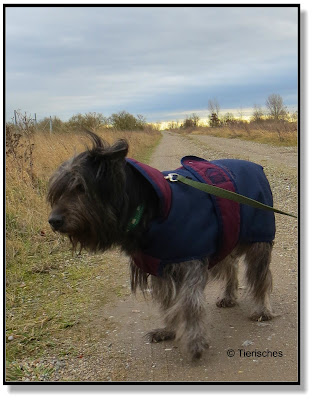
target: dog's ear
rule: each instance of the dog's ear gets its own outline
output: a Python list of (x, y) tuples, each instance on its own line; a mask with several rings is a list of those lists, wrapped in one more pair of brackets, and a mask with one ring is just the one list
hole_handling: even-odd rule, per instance
[(109, 160), (123, 159), (127, 156), (129, 146), (127, 141), (124, 139), (120, 139), (116, 141), (113, 145), (111, 145), (94, 133), (86, 130), (86, 132), (92, 140), (93, 144), (93, 148), (88, 150), (90, 154), (95, 157), (104, 157)]
[(117, 159), (124, 159), (126, 156), (128, 152), (129, 147), (128, 142), (124, 139), (118, 139), (110, 148), (110, 152), (109, 150), (110, 155), (108, 155), (112, 158)]

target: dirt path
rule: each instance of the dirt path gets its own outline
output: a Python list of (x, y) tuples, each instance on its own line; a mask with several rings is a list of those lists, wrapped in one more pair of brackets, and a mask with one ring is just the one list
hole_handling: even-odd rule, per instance
[(220, 137), (214, 137), (202, 135), (193, 136), (193, 140), (198, 143), (219, 152), (225, 158), (231, 158), (229, 157), (240, 158), (243, 154), (245, 159), (258, 163), (265, 166), (269, 164), (277, 166), (282, 164), (292, 168), (297, 168), (298, 157), (297, 154), (297, 148), (291, 147), (279, 147), (237, 139), (227, 139)]
[[(250, 381), (297, 381), (297, 222), (293, 219), (277, 215), (277, 235), (273, 253), (272, 268), (274, 286), (272, 300), (274, 310), (279, 316), (268, 322), (251, 322), (248, 318), (249, 310), (249, 298), (244, 295), (244, 283), (241, 281), (239, 291), (239, 305), (231, 309), (220, 309), (215, 306), (219, 288), (217, 284), (209, 284), (206, 290), (210, 325), (211, 347), (199, 362), (191, 363), (181, 354), (175, 342), (149, 344), (143, 336), (147, 331), (163, 325), (156, 304), (146, 303), (140, 295), (136, 298), (128, 293), (122, 295), (115, 303), (98, 310), (98, 314), (89, 329), (91, 332), (104, 332), (81, 358), (77, 357), (66, 360), (54, 378), (61, 380), (107, 381), (121, 381), (125, 382), (142, 381), (152, 382), (161, 381), (229, 382)], [(192, 154), (208, 159), (226, 158), (240, 158), (258, 162), (265, 165), (265, 171), (271, 183), (276, 206), (283, 209), (296, 212), (297, 206), (297, 154), (295, 148), (280, 148), (232, 139), (217, 138), (202, 136), (188, 137), (177, 134), (163, 133), (163, 137), (151, 160), (151, 165), (161, 170), (169, 169), (178, 167), (182, 156)], [(127, 279), (127, 259), (121, 256), (119, 266), (125, 270), (125, 284)], [(81, 347), (89, 348), (86, 334), (86, 343), (82, 343)], [(255, 354), (256, 350), (265, 353), (260, 357)]]

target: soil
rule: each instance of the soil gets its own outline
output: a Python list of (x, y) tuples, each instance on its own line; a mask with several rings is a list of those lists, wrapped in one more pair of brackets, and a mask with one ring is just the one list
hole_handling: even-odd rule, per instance
[[(206, 290), (210, 330), (210, 347), (200, 361), (192, 362), (182, 354), (176, 342), (172, 341), (150, 344), (144, 336), (149, 330), (163, 326), (157, 305), (145, 300), (142, 295), (132, 296), (128, 288), (108, 306), (104, 305), (95, 311), (90, 310), (92, 320), (88, 326), (79, 328), (90, 332), (80, 344), (76, 355), (53, 361), (57, 367), (49, 380), (66, 381), (137, 382), (292, 382), (298, 381), (298, 295), (297, 220), (289, 217), (276, 215), (277, 233), (273, 253), (272, 264), (273, 284), (272, 303), (274, 311), (277, 315), (273, 320), (264, 322), (253, 322), (248, 317), (251, 311), (250, 298), (246, 296), (243, 275), (240, 271), (240, 280), (238, 306), (228, 309), (220, 309), (215, 306), (220, 288), (218, 283), (209, 283)], [(238, 158), (253, 161), (263, 165), (272, 187), (276, 207), (291, 212), (297, 213), (297, 148), (278, 147), (233, 139), (185, 135), (163, 132), (163, 138), (151, 158), (150, 165), (161, 170), (167, 170), (179, 167), (181, 158), (186, 155), (195, 155), (210, 160), (222, 158)], [(128, 284), (127, 259), (123, 256), (115, 256), (120, 267), (124, 270), (124, 285)]]

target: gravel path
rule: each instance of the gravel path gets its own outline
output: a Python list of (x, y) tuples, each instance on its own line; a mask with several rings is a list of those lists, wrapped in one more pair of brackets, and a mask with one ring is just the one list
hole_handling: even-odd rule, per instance
[(293, 147), (280, 147), (237, 139), (227, 139), (220, 137), (214, 137), (202, 135), (193, 136), (193, 140), (197, 143), (216, 151), (225, 158), (243, 158), (260, 164), (264, 166), (269, 165), (273, 165), (278, 166), (282, 164), (292, 168), (297, 168), (298, 157), (297, 152), (297, 148)]
[[(136, 298), (128, 293), (120, 297), (116, 302), (97, 311), (97, 317), (88, 327), (82, 328), (89, 332), (104, 332), (92, 345), (88, 344), (88, 333), (78, 352), (84, 349), (84, 356), (68, 358), (61, 361), (61, 366), (54, 375), (53, 379), (63, 381), (119, 381), (126, 382), (141, 381), (154, 382), (159, 381), (200, 382), (297, 381), (297, 311), (298, 306), (297, 289), (297, 221), (291, 218), (277, 215), (277, 234), (273, 253), (272, 268), (274, 286), (272, 300), (274, 310), (279, 316), (268, 322), (252, 322), (248, 319), (249, 311), (249, 299), (245, 295), (244, 283), (240, 282), (239, 295), (239, 305), (231, 309), (220, 309), (215, 306), (219, 288), (217, 283), (209, 284), (206, 291), (210, 325), (211, 346), (200, 362), (192, 363), (185, 359), (174, 342), (149, 344), (143, 336), (147, 331), (163, 325), (156, 306), (144, 300), (140, 294)], [(265, 166), (265, 171), (271, 184), (276, 207), (292, 212), (297, 211), (297, 153), (295, 148), (281, 148), (233, 139), (217, 138), (205, 136), (183, 136), (179, 134), (163, 133), (163, 138), (153, 155), (150, 164), (161, 170), (165, 170), (178, 167), (182, 156), (193, 154), (207, 159), (230, 158), (239, 158), (257, 162)], [(127, 258), (121, 257), (118, 262), (125, 272), (125, 285), (128, 279), (127, 270)], [(259, 357), (252, 352), (256, 350), (263, 352), (268, 350), (267, 356)], [(232, 349), (236, 354), (232, 357), (227, 356), (227, 351)]]

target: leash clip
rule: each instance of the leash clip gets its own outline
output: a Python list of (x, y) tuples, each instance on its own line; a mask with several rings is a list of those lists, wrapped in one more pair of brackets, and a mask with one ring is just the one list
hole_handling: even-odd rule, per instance
[(165, 175), (165, 179), (169, 180), (171, 182), (176, 182), (178, 181), (177, 176), (178, 178), (178, 174), (176, 173), (169, 173), (166, 177)]

